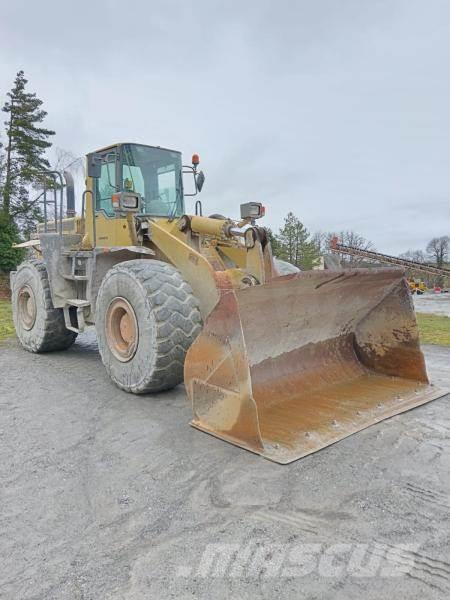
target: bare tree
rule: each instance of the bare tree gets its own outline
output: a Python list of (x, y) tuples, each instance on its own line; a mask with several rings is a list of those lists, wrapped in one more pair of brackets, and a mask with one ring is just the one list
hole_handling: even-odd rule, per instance
[[(55, 146), (54, 151), (54, 160), (51, 161), (50, 170), (62, 172), (69, 170), (76, 181), (84, 179), (84, 163), (82, 157), (77, 157), (70, 151)], [(46, 181), (47, 187), (47, 199), (48, 203), (46, 208), (47, 212), (47, 218), (51, 220), (55, 218), (53, 202), (49, 199), (54, 192), (55, 182), (50, 178)], [(32, 185), (35, 192), (35, 196), (33, 200), (29, 202), (30, 205), (42, 203), (44, 188), (41, 181)], [(60, 186), (56, 183), (56, 189), (59, 189)]]
[(401, 258), (405, 258), (403, 259), (409, 260), (420, 263), (425, 263), (426, 261), (426, 257), (425, 253), (421, 250), (407, 250), (409, 251), (403, 253), (398, 256)]
[(449, 250), (449, 245), (450, 241), (449, 236), (434, 237), (427, 245), (426, 250), (430, 257), (436, 264), (438, 267), (442, 267), (448, 256)]
[[(331, 240), (333, 237), (337, 237), (341, 244), (355, 248), (365, 250), (375, 250), (374, 244), (356, 232), (351, 230), (346, 230), (339, 233), (317, 231), (312, 237), (312, 241), (316, 246), (320, 255), (328, 254)], [(339, 259), (346, 266), (350, 266), (354, 267), (359, 265), (364, 259), (363, 257), (353, 256), (342, 253), (338, 253)]]
[(311, 240), (315, 246), (319, 255), (327, 254), (329, 252), (330, 234), (327, 232), (322, 231), (318, 231), (311, 235)]
[(77, 157), (70, 151), (58, 147), (54, 148), (55, 160), (52, 164), (52, 168), (59, 171), (70, 170), (74, 176), (82, 176), (84, 172), (84, 163), (82, 157)]
[(2, 197), (3, 191), (4, 180), (5, 170), (5, 158), (3, 150), (3, 145), (1, 141), (0, 142), (0, 198)]
[[(427, 264), (427, 257), (424, 251), (419, 249), (415, 250), (410, 249), (406, 252), (400, 254), (398, 258), (401, 258), (423, 264)], [(434, 285), (434, 279), (431, 275), (418, 271), (413, 268), (406, 268), (406, 274), (408, 278), (415, 279), (419, 281), (424, 281), (428, 287)]]
[[(361, 250), (375, 251), (375, 247), (373, 243), (354, 231), (350, 230), (341, 231), (338, 237), (341, 244)], [(359, 266), (365, 260), (364, 257), (349, 255), (341, 255), (341, 261), (349, 266), (354, 267)]]

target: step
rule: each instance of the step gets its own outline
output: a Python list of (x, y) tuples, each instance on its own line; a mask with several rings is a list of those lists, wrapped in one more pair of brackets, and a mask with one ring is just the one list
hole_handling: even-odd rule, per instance
[(75, 249), (69, 249), (67, 250), (63, 250), (62, 253), (63, 256), (71, 258), (79, 258), (83, 259), (92, 258), (94, 254), (92, 250), (88, 250), (84, 251)]
[(84, 307), (88, 307), (91, 303), (87, 300), (83, 299), (67, 299), (65, 302), (71, 306), (80, 307), (80, 308)]
[(68, 280), (75, 281), (86, 281), (88, 280), (88, 276), (86, 275), (76, 275), (72, 274), (68, 275), (66, 274), (61, 275), (66, 279)]
[[(83, 332), (86, 326), (84, 315), (84, 308), (89, 307), (91, 303), (85, 299), (67, 299), (66, 304), (63, 309), (65, 324), (66, 328), (77, 333)], [(78, 327), (73, 326), (70, 317), (70, 313), (69, 311), (70, 307), (76, 307), (77, 317), (77, 323)]]

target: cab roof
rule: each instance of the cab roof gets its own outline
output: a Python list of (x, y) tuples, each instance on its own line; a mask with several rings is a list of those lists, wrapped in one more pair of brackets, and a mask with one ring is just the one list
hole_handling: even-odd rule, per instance
[(142, 146), (150, 148), (159, 149), (174, 152), (181, 154), (182, 153), (178, 150), (167, 148), (160, 146), (156, 146), (145, 144), (144, 144), (137, 142), (119, 142), (101, 148), (94, 151), (95, 153), (99, 153), (116, 148), (122, 146), (126, 144), (133, 145)]

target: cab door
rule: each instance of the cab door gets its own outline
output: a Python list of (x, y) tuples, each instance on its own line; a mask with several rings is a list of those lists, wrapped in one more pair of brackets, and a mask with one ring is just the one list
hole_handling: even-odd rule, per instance
[[(120, 146), (115, 146), (95, 153), (101, 157), (101, 169), (99, 178), (88, 180), (88, 187), (92, 190), (95, 209), (96, 239), (96, 247), (128, 246), (133, 244), (133, 237), (126, 217), (117, 214), (113, 208), (112, 195), (116, 192), (121, 191), (120, 160)], [(87, 226), (85, 231), (92, 232), (92, 214), (89, 210), (86, 215)]]

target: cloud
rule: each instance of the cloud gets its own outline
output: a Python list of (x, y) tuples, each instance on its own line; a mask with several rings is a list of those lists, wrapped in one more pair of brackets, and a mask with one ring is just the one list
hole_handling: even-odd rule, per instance
[(309, 2), (250, 0), (245, 2), (117, 1), (76, 2), (64, 15), (50, 0), (33, 3), (18, 0), (3, 7), (0, 28), (0, 93), (6, 93), (18, 69), (23, 68), (49, 113), (47, 124), (58, 132), (54, 143), (79, 155), (115, 141), (137, 141), (181, 149), (187, 156), (198, 151), (208, 178), (202, 196), (206, 212), (237, 215), (240, 202), (262, 200), (268, 208), (267, 224), (277, 229), (289, 209), (295, 212), (311, 230), (340, 230), (352, 227), (373, 241), (381, 251), (396, 253), (425, 244), (432, 236), (450, 232), (450, 214), (446, 202), (450, 196), (449, 159), (450, 116), (448, 112), (450, 85), (447, 75), (450, 53), (450, 5), (443, 1), (400, 0), (361, 2), (356, 0)]

